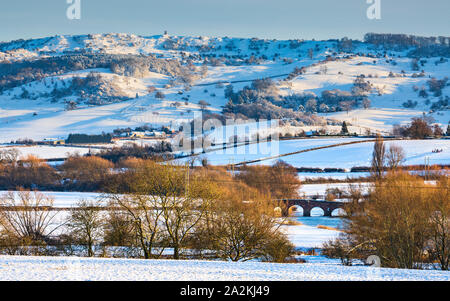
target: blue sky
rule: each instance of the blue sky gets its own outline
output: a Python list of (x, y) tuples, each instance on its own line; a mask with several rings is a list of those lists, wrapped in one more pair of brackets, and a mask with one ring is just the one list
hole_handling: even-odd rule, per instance
[(450, 0), (381, 0), (381, 20), (369, 20), (366, 16), (366, 11), (369, 6), (364, 0), (206, 0), (81, 0), (82, 13), (81, 20), (68, 20), (66, 16), (67, 0), (1, 0), (0, 9), (0, 41), (8, 41), (13, 39), (42, 37), (60, 34), (74, 34), (120, 32), (144, 35), (162, 34), (166, 30), (172, 35), (192, 35), (250, 37), (289, 39), (301, 38), (306, 39), (322, 39), (347, 37), (362, 39), (365, 32), (394, 33), (404, 33), (428, 36), (450, 35), (450, 23), (449, 18)]

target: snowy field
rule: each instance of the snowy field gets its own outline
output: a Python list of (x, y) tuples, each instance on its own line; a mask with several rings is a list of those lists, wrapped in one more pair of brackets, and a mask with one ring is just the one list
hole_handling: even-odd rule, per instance
[(323, 173), (305, 172), (301, 172), (297, 174), (299, 175), (298, 176), (301, 181), (303, 181), (306, 179), (314, 179), (323, 178), (327, 179), (329, 178), (337, 180), (356, 179), (362, 177), (366, 177), (370, 176), (370, 172), (337, 172)]
[(307, 197), (317, 196), (315, 195), (324, 196), (326, 193), (327, 189), (332, 189), (336, 188), (340, 190), (345, 192), (349, 190), (350, 186), (355, 186), (353, 187), (362, 188), (363, 192), (367, 192), (370, 185), (369, 183), (356, 183), (352, 184), (348, 183), (328, 183), (324, 184), (303, 184), (299, 190), (300, 195), (303, 195)]
[(335, 238), (337, 238), (340, 232), (338, 231), (317, 228), (317, 226), (296, 225), (294, 226), (283, 226), (282, 229), (287, 235), (289, 239), (295, 247), (297, 249), (312, 249), (310, 248), (320, 249), (324, 243)]
[[(362, 143), (340, 146), (276, 158), (274, 156), (326, 146), (368, 140), (361, 138), (316, 138), (310, 139), (287, 140), (266, 142), (256, 144), (244, 145), (224, 150), (219, 150), (197, 156), (196, 164), (200, 166), (202, 158), (206, 158), (211, 165), (223, 165), (263, 159), (255, 164), (271, 165), (280, 159), (296, 167), (325, 168), (342, 168), (347, 170), (359, 166), (370, 166), (373, 147), (373, 142)], [(429, 158), (430, 164), (450, 164), (450, 139), (433, 140), (399, 140), (386, 142), (386, 149), (392, 144), (402, 146), (406, 153), (406, 159), (403, 165), (419, 165), (425, 163), (425, 158)], [(23, 159), (30, 155), (43, 159), (65, 158), (73, 154), (86, 155), (90, 152), (95, 153), (99, 151), (95, 146), (90, 149), (86, 147), (56, 146), (0, 146), (0, 150), (15, 149), (19, 151), (19, 157)], [(348, 176), (355, 177), (357, 173), (335, 173), (331, 175), (326, 173), (306, 173), (299, 176), (312, 178), (323, 177), (334, 177), (344, 179)], [(184, 158), (176, 161), (184, 162), (192, 158)], [(436, 149), (441, 149), (442, 153), (432, 153)], [(157, 142), (153, 140), (145, 143), (152, 144)]]
[(374, 280), (391, 281), (421, 280), (436, 281), (450, 281), (450, 272), (436, 271), (392, 269), (357, 266), (347, 267), (332, 263), (281, 264), (253, 262), (238, 263), (214, 261), (137, 260), (119, 259), (48, 257), (16, 257), (0, 256), (0, 280), (7, 281), (25, 280), (54, 281), (115, 281), (119, 280), (132, 281), (236, 281), (354, 281)]
[[(295, 213), (294, 211), (289, 219), (298, 223), (297, 225), (283, 225), (281, 228), (296, 249), (312, 249), (310, 248), (320, 249), (324, 243), (338, 237), (343, 226), (343, 222), (341, 218), (335, 217), (327, 217), (323, 216), (323, 210), (319, 208), (313, 208), (311, 211), (311, 217), (303, 217), (303, 211), (299, 207)], [(321, 226), (329, 227), (329, 229), (319, 228)]]
[(3, 150), (16, 149), (19, 153), (19, 158), (24, 159), (30, 155), (37, 157), (41, 159), (53, 159), (66, 158), (71, 155), (75, 155), (77, 154), (82, 156), (88, 154), (89, 152), (94, 153), (98, 152), (98, 149), (85, 147), (51, 146), (16, 146), (12, 147), (0, 147), (0, 151)]
[[(341, 146), (334, 148), (323, 149), (279, 158), (296, 167), (327, 168), (340, 168), (349, 169), (353, 167), (364, 166), (370, 166), (374, 142), (365, 143)], [(413, 140), (385, 141), (387, 150), (391, 144), (400, 145), (404, 150), (406, 154), (406, 159), (403, 165), (421, 165), (425, 164), (425, 158), (429, 158), (430, 165), (437, 164), (450, 164), (450, 140), (440, 139), (442, 140)], [(255, 164), (260, 164), (271, 165), (275, 163), (277, 159), (269, 159)], [(432, 153), (436, 149), (442, 149), (442, 153)]]
[[(239, 146), (235, 148), (229, 148), (225, 150), (219, 150), (200, 155), (196, 163), (198, 165), (200, 164), (201, 158), (206, 158), (211, 165), (224, 165), (232, 163), (238, 163), (246, 161), (256, 160), (279, 155), (320, 147), (338, 144), (367, 140), (369, 139), (353, 138), (316, 138), (314, 139), (300, 139), (292, 140), (272, 141)], [(182, 162), (191, 159), (189, 158), (188, 158), (178, 160)]]
[[(104, 194), (98, 193), (94, 193), (72, 192), (51, 192), (39, 191), (43, 194), (52, 198), (54, 202), (53, 206), (57, 208), (67, 208), (74, 207), (81, 200), (91, 201), (93, 202), (102, 201), (102, 195)], [(4, 195), (9, 191), (0, 191), (0, 196)]]
[[(315, 139), (306, 139), (275, 141), (241, 146), (224, 150), (220, 150), (203, 154), (197, 157), (196, 165), (199, 165), (202, 158), (206, 158), (211, 165), (219, 165), (234, 164), (254, 160), (262, 160), (253, 164), (273, 165), (277, 160), (282, 160), (298, 168), (302, 167), (313, 168), (340, 168), (348, 170), (354, 167), (367, 167), (371, 165), (371, 159), (374, 142), (365, 142), (348, 145), (339, 146), (307, 152), (274, 158), (276, 156), (309, 149), (314, 148), (352, 142), (363, 141), (369, 139), (353, 138), (317, 138)], [(418, 165), (425, 164), (425, 158), (429, 159), (429, 164), (450, 164), (450, 139), (432, 139), (428, 140), (405, 140), (385, 141), (387, 150), (390, 145), (394, 144), (402, 147), (406, 154), (406, 158), (402, 165)], [(326, 173), (313, 174), (317, 177), (327, 177)], [(436, 149), (443, 150), (439, 153), (432, 153)], [(191, 158), (179, 159), (179, 161), (185, 161)], [(352, 174), (339, 174), (345, 177)]]

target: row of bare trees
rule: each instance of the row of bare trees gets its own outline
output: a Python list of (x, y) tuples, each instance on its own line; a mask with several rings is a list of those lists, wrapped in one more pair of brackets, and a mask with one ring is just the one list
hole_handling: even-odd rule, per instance
[(52, 166), (48, 164), (43, 160), (31, 155), (22, 158), (19, 151), (14, 148), (8, 148), (0, 150), (0, 189), (5, 190), (21, 187), (28, 189), (36, 189), (48, 191), (107, 191), (107, 184), (116, 174), (115, 170), (121, 170), (131, 158), (152, 158), (155, 160), (161, 160), (160, 156), (170, 149), (170, 145), (162, 143), (151, 147), (129, 146), (125, 146), (102, 152), (96, 156), (80, 156), (76, 154), (71, 156), (61, 165)]
[(103, 187), (109, 178), (113, 176), (111, 170), (115, 167), (113, 163), (107, 160), (95, 156), (85, 157), (73, 156), (66, 160), (61, 166), (53, 167), (48, 164), (43, 160), (31, 155), (19, 160), (19, 154), (13, 149), (9, 149), (4, 151), (0, 151), (0, 187), (3, 189), (13, 189), (17, 187), (21, 187), (29, 189), (54, 190), (63, 190), (94, 191), (99, 190)]
[(211, 167), (191, 170), (183, 166), (169, 163), (161, 164), (147, 160), (128, 162), (128, 172), (117, 177), (109, 185), (109, 193), (104, 195), (101, 201), (96, 202), (80, 201), (74, 209), (67, 211), (54, 211), (52, 199), (40, 193), (23, 191), (0, 196), (0, 252), (11, 254), (80, 254), (88, 256), (130, 256), (148, 258), (159, 258), (170, 253), (172, 258), (177, 259), (188, 256), (210, 256), (227, 260), (239, 261), (257, 258), (265, 260), (282, 262), (292, 253), (293, 247), (279, 228), (280, 224), (274, 212), (269, 192), (253, 187), (238, 179), (224, 169)]

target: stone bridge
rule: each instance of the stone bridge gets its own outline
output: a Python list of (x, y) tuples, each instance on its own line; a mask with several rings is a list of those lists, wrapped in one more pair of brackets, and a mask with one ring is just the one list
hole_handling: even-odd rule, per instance
[(344, 207), (345, 203), (339, 202), (323, 201), (319, 200), (307, 199), (292, 199), (288, 200), (280, 200), (278, 201), (280, 205), (283, 205), (282, 212), (283, 216), (288, 216), (290, 211), (292, 207), (297, 206), (301, 207), (303, 210), (303, 216), (307, 217), (311, 217), (311, 210), (316, 207), (321, 208), (324, 212), (324, 216), (332, 216), (332, 212), (336, 209)]

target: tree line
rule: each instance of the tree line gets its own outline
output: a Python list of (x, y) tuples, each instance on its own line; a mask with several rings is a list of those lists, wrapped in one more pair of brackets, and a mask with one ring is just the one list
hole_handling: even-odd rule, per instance
[(81, 156), (76, 154), (66, 159), (63, 164), (59, 165), (51, 166), (41, 159), (31, 155), (20, 159), (20, 153), (17, 149), (11, 148), (0, 151), (0, 187), (4, 190), (10, 190), (18, 188), (33, 189), (52, 191), (106, 191), (108, 182), (117, 177), (118, 171), (126, 172), (128, 162), (140, 159), (151, 159), (159, 161), (170, 159), (171, 145), (166, 143), (156, 144), (157, 145), (141, 146), (133, 144), (100, 151), (96, 156), (89, 154), (85, 156)]
[[(273, 183), (262, 187), (259, 179), (254, 179), (255, 170), (244, 171), (238, 179), (222, 168), (214, 167), (191, 170), (185, 166), (170, 163), (161, 164), (148, 160), (129, 162), (129, 172), (108, 183), (108, 190), (99, 201), (80, 200), (76, 208), (64, 216), (57, 211), (49, 210), (54, 204), (54, 199), (39, 192), (21, 191), (0, 196), (0, 253), (14, 255), (68, 255), (145, 258), (215, 258), (234, 261), (245, 261), (253, 259), (276, 262), (284, 262), (290, 259), (294, 248), (280, 228), (281, 223), (274, 210), (273, 196), (283, 192), (286, 187), (290, 194), (297, 191), (300, 183), (290, 167), (281, 163), (272, 170), (262, 169), (262, 173), (270, 176), (264, 180)], [(287, 183), (274, 175), (274, 170), (281, 170), (291, 183)]]

